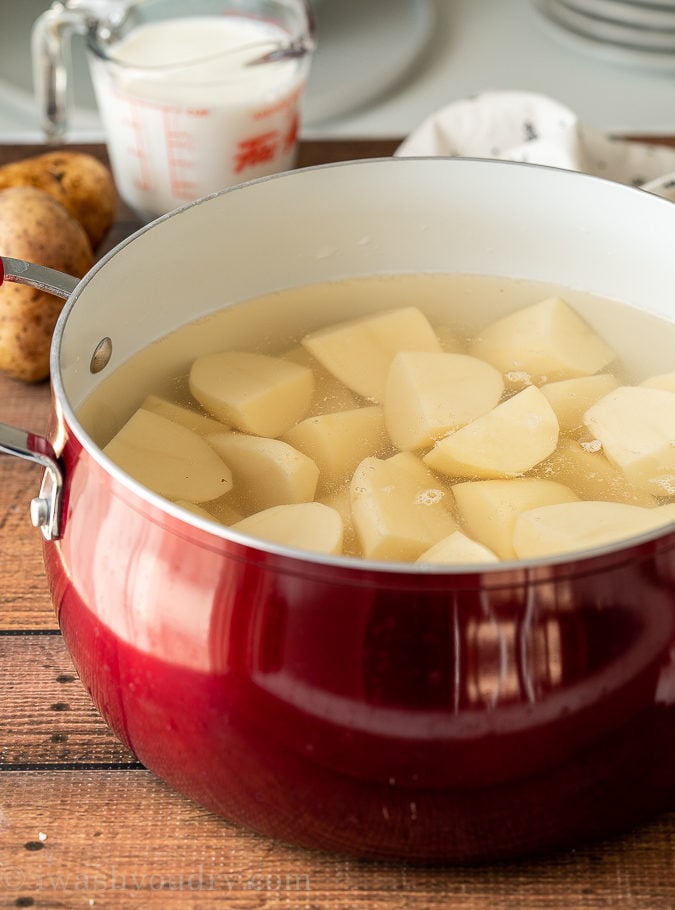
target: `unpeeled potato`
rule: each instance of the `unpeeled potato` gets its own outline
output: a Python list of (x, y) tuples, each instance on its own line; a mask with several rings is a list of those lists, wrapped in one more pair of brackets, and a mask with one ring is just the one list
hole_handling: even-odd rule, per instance
[(4, 165), (0, 169), (0, 190), (20, 186), (30, 186), (43, 190), (63, 205), (66, 209), (84, 228), (94, 250), (113, 223), (117, 202), (117, 194), (111, 173), (105, 165), (92, 155), (72, 150), (49, 152)]
[[(0, 255), (22, 259), (57, 270), (81, 278), (93, 265), (92, 247), (84, 229), (59, 202), (42, 190), (28, 185), (0, 190)], [(5, 281), (0, 288), (0, 370), (15, 378), (36, 383), (49, 375), (49, 355), (52, 335), (56, 321), (64, 303), (63, 299), (25, 285)]]

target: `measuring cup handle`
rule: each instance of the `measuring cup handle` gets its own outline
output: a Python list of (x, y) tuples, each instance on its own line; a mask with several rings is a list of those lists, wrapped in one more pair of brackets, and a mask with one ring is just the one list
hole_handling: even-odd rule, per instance
[(72, 69), (70, 41), (73, 33), (85, 34), (87, 30), (87, 13), (81, 8), (68, 9), (57, 1), (48, 10), (38, 17), (32, 29), (32, 55), (34, 88), (41, 117), (41, 124), (49, 143), (61, 143), (67, 132), (71, 94), (69, 84)]

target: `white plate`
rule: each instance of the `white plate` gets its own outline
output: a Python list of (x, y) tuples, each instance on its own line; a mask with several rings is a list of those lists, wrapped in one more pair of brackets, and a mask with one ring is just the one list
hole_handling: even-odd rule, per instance
[(675, 72), (675, 53), (669, 52), (663, 53), (609, 43), (604, 43), (577, 33), (562, 24), (548, 10), (548, 0), (533, 0), (534, 8), (539, 14), (539, 24), (551, 34), (554, 38), (573, 50), (589, 55), (594, 59), (622, 65), (627, 65), (642, 69), (661, 72)]
[(655, 8), (622, 0), (566, 0), (565, 5), (578, 11), (595, 17), (644, 28), (656, 28), (675, 29), (675, 4), (670, 8)]
[(661, 29), (646, 29), (611, 22), (593, 17), (578, 11), (560, 0), (548, 0), (548, 3), (541, 5), (544, 12), (557, 20), (560, 25), (568, 28), (580, 35), (599, 42), (608, 43), (649, 51), (665, 53), (675, 52), (675, 31), (665, 31)]

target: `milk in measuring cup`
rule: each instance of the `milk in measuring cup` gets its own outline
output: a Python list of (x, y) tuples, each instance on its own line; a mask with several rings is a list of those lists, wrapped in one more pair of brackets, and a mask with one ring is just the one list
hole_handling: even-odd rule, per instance
[(244, 65), (287, 43), (288, 36), (281, 28), (263, 21), (228, 15), (217, 17), (188, 17), (140, 25), (110, 51), (112, 62), (97, 58), (91, 59), (92, 77), (100, 112), (106, 131), (111, 163), (121, 197), (144, 218), (151, 218), (209, 193), (249, 179), (285, 170), (293, 166), (299, 125), (299, 103), (308, 69), (304, 59), (288, 59), (248, 66)]

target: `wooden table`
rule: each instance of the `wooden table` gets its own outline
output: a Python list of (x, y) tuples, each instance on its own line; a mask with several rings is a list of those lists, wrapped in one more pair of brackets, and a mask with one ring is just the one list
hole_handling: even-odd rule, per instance
[[(77, 678), (55, 622), (42, 565), (39, 533), (30, 526), (28, 504), (39, 488), (39, 470), (16, 459), (0, 460), (0, 907), (79, 908), (209, 908), (222, 905), (244, 910), (357, 910), (361, 908), (453, 908), (457, 910), (560, 908), (591, 910), (603, 907), (658, 910), (675, 909), (675, 813), (666, 814), (628, 834), (535, 861), (486, 866), (426, 869), (364, 862), (308, 852), (264, 839), (224, 822), (179, 796), (141, 766), (104, 725)], [(49, 385), (26, 386), (0, 376), (0, 421), (44, 433), (49, 406)], [(397, 141), (372, 142), (307, 142), (301, 148), (300, 165), (391, 154)], [(131, 213), (120, 203), (118, 218), (101, 251), (110, 248), (138, 225)], [(39, 151), (33, 146), (0, 146), (0, 164)], [(100, 147), (85, 147), (103, 157)]]

